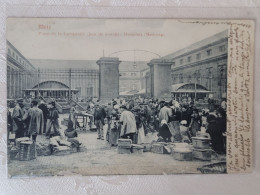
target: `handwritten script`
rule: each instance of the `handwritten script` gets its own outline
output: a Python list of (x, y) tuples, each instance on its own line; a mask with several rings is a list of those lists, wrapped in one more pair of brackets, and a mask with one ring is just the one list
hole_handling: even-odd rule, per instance
[(252, 158), (252, 143), (253, 121), (253, 67), (254, 29), (254, 23), (251, 21), (234, 21), (229, 24), (229, 33), (228, 42), (229, 46), (228, 59), (228, 74), (227, 97), (227, 170), (229, 173), (248, 172), (252, 170), (253, 163)]
[(229, 27), (228, 48), (229, 46), (228, 55), (228, 70), (227, 93), (227, 140), (226, 144), (227, 148), (227, 173), (244, 173), (252, 171), (253, 163), (252, 143), (253, 125), (253, 70), (254, 48), (254, 22), (249, 20), (215, 20), (195, 21), (179, 20), (184, 23), (196, 23), (204, 25), (226, 25)]

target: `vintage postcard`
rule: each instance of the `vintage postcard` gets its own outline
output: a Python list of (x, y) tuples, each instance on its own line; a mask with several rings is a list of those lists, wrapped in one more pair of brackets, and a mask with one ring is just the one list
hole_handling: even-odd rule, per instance
[(8, 177), (33, 176), (91, 175), (167, 174), (244, 173), (251, 172), (253, 168), (252, 144), (253, 120), (253, 94), (254, 22), (249, 20), (228, 20), (120, 19), (47, 18), (8, 18), (6, 30), (7, 87)]

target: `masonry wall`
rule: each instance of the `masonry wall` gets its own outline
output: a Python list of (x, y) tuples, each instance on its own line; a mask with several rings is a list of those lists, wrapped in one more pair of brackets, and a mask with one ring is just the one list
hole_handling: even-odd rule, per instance
[(99, 71), (100, 75), (102, 75), (103, 76), (99, 76), (99, 81), (100, 85), (99, 90), (100, 98), (101, 100), (105, 100), (115, 98), (119, 96), (119, 76), (118, 65), (112, 64), (103, 64), (103, 63), (98, 66), (100, 66)]

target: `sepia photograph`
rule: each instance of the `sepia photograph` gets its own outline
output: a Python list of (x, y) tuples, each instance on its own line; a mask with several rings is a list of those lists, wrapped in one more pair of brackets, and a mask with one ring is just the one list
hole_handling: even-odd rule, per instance
[(6, 27), (7, 69), (7, 125), (8, 177), (83, 175), (147, 175), (170, 174), (218, 174), (227, 173), (227, 133), (228, 71), (230, 27), (226, 22), (199, 22), (195, 20), (155, 19), (94, 19), (72, 18), (8, 18)]

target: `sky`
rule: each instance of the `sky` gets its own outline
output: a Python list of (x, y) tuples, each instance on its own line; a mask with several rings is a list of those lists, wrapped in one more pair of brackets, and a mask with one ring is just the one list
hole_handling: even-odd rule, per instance
[(189, 23), (184, 20), (160, 19), (94, 19), (72, 18), (7, 18), (6, 37), (27, 59), (52, 59), (75, 60), (97, 60), (103, 56), (119, 57), (120, 60), (131, 61), (146, 61), (163, 56), (167, 55), (227, 29), (226, 25), (206, 24), (208, 25)]

